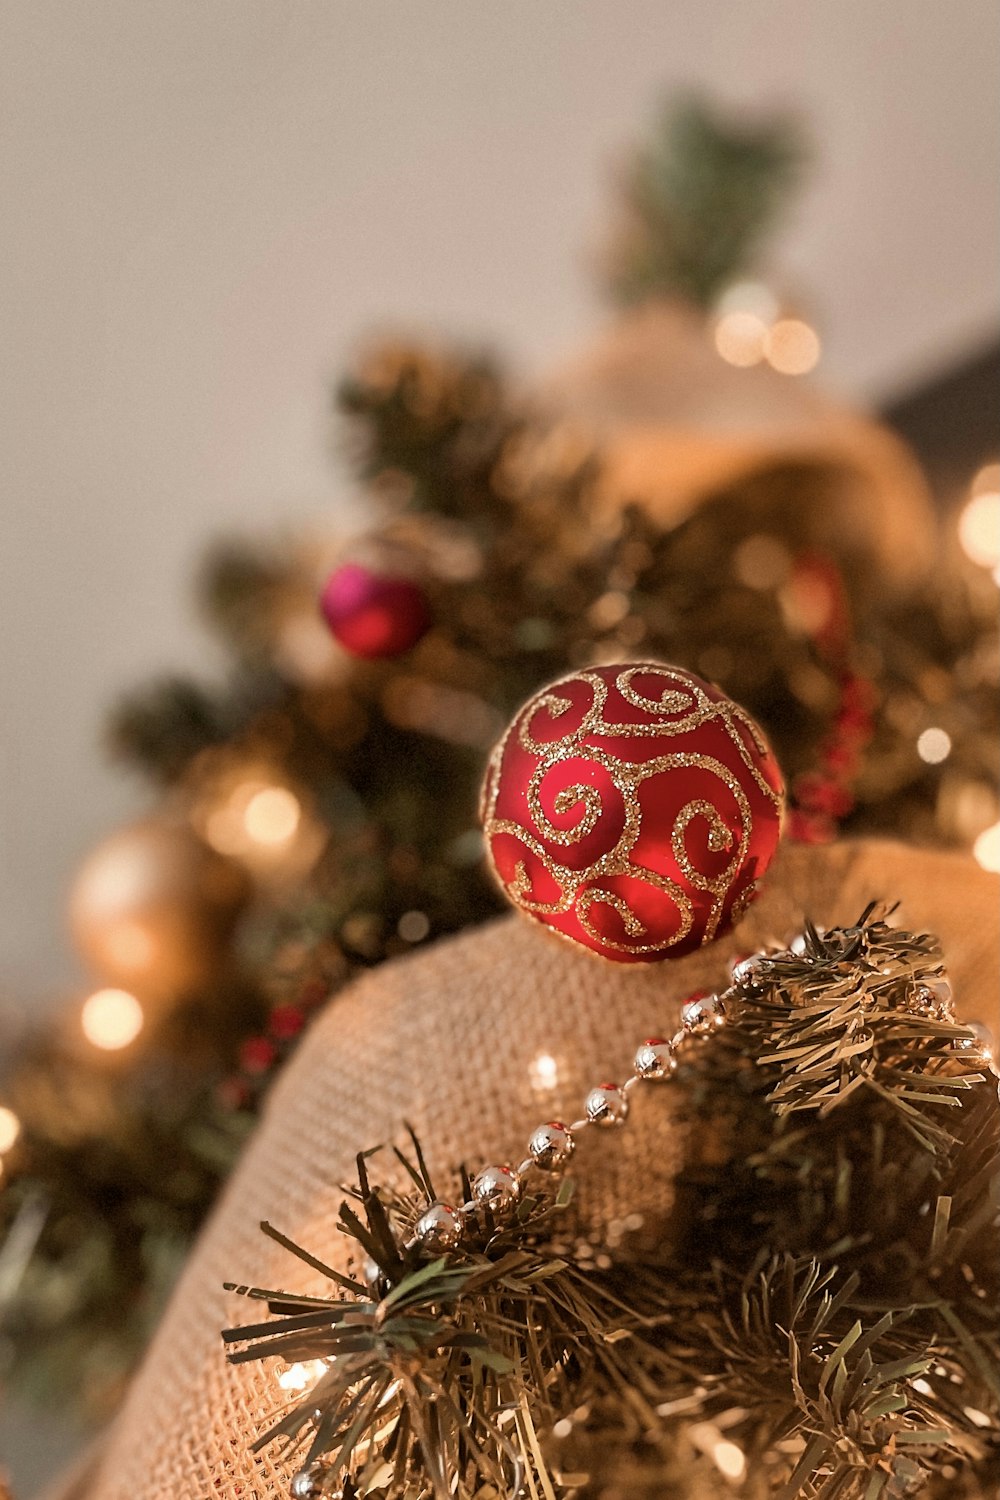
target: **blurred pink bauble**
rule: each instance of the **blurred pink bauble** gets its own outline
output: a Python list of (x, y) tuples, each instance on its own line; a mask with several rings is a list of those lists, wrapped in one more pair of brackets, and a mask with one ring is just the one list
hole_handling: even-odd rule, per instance
[(389, 658), (399, 656), (413, 647), (430, 628), (431, 618), (426, 597), (421, 587), (410, 578), (379, 574), (359, 564), (349, 563), (338, 568), (331, 574), (321, 594), (320, 607), (334, 637), (350, 654), (365, 659)]

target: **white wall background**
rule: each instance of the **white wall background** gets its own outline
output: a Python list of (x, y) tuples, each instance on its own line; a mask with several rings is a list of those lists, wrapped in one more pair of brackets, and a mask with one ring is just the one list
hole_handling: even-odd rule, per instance
[(0, 301), (2, 757), (0, 761), (0, 991), (21, 1006), (73, 985), (77, 972), (60, 935), (67, 874), (86, 847), (136, 803), (139, 792), (102, 763), (97, 743), (103, 712), (123, 687), (165, 668), (210, 665), (188, 602), (192, 567), (210, 535), (329, 514), (345, 496), (327, 453), (327, 388), (361, 332), (397, 320), (494, 341), (528, 369), (569, 351), (599, 316), (586, 259), (601, 237), (609, 176), (622, 148), (646, 123), (662, 89), (704, 83), (726, 101), (799, 103), (811, 117), (822, 160), (783, 250), (784, 269), (811, 293), (827, 335), (826, 379), (863, 398), (889, 392), (990, 333), (998, 316), (1000, 14), (991, 0), (756, 0), (735, 6), (727, 0), (214, 0), (8, 0), (0, 6)]

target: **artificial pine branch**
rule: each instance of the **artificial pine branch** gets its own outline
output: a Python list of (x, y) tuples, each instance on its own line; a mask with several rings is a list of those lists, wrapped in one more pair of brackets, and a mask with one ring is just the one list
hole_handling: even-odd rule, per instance
[[(405, 1189), (373, 1186), (366, 1157), (339, 1224), (353, 1249), (327, 1303), (259, 1290), (274, 1319), (225, 1333), (232, 1359), (324, 1360), (320, 1382), (280, 1418), (261, 1442), (282, 1439), (317, 1494), (353, 1491), (472, 1500), (490, 1493), (605, 1494), (628, 1473), (631, 1493), (668, 1493), (685, 1464), (699, 1495), (723, 1494), (741, 1469), (744, 1495), (796, 1500), (885, 1500), (925, 1490), (929, 1497), (969, 1493), (1000, 1453), (1000, 1278), (997, 1253), (1000, 1109), (993, 1075), (974, 1033), (954, 1022), (937, 940), (889, 927), (885, 912), (870, 907), (852, 927), (807, 931), (795, 950), (761, 956), (726, 994), (723, 1031), (688, 1042), (674, 1084), (686, 1157), (672, 1219), (652, 1236), (582, 1254), (564, 1220), (565, 1199), (544, 1189), (504, 1223), (481, 1211), (457, 1249), (431, 1256), (415, 1228), (432, 1195), (423, 1154), (405, 1162)], [(283, 1240), (316, 1271), (321, 1262)], [(861, 1022), (871, 1039), (856, 1046)]]

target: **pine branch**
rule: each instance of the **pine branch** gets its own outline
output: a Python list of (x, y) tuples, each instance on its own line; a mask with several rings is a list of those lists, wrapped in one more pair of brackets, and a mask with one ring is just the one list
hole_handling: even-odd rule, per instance
[(637, 152), (624, 186), (626, 229), (609, 285), (613, 298), (628, 305), (655, 296), (679, 296), (707, 308), (726, 285), (752, 268), (765, 240), (803, 174), (806, 152), (799, 122), (787, 116), (746, 123), (727, 119), (698, 98), (687, 98), (667, 106), (650, 141)]

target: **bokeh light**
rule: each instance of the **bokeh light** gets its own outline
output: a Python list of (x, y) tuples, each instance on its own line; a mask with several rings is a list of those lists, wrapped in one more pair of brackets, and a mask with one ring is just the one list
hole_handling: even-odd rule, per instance
[(283, 1390), (295, 1393), (304, 1392), (315, 1384), (328, 1367), (325, 1360), (316, 1359), (292, 1364), (278, 1375), (278, 1384)]
[(551, 1092), (556, 1086), (558, 1079), (558, 1065), (556, 1060), (550, 1053), (544, 1052), (537, 1056), (532, 1062), (529, 1069), (532, 1086), (537, 1092)]
[(86, 1000), (81, 1010), (81, 1024), (84, 1034), (92, 1044), (102, 1050), (119, 1050), (129, 1045), (140, 1033), (144, 1024), (143, 1010), (136, 997), (125, 990), (109, 988), (97, 991)]
[(781, 374), (797, 376), (806, 374), (814, 369), (820, 358), (821, 346), (818, 334), (810, 325), (799, 319), (783, 318), (774, 323), (765, 333), (762, 352), (773, 368)]
[(417, 910), (406, 911), (401, 917), (397, 925), (397, 931), (400, 938), (408, 943), (415, 944), (424, 940), (430, 932), (430, 920), (424, 912)]
[(993, 569), (1000, 567), (1000, 464), (992, 464), (982, 467), (971, 484), (971, 497), (960, 514), (958, 525), (959, 540), (967, 556), (981, 566)]
[(252, 794), (246, 806), (243, 816), (244, 827), (248, 836), (257, 843), (268, 846), (274, 846), (286, 843), (293, 837), (298, 828), (301, 816), (301, 809), (298, 800), (289, 789), (279, 786), (263, 787)]
[(991, 872), (1000, 873), (1000, 821), (981, 832), (975, 841), (973, 848), (974, 857), (982, 868)]
[(768, 328), (764, 321), (754, 313), (745, 311), (735, 311), (723, 315), (715, 325), (714, 338), (716, 350), (725, 361), (735, 366), (746, 368), (760, 363), (764, 357)]
[(947, 732), (939, 727), (933, 726), (924, 730), (917, 739), (917, 753), (922, 760), (929, 764), (939, 764), (947, 758), (952, 748), (952, 741)]
[(12, 1109), (6, 1106), (0, 1106), (0, 1155), (10, 1150), (15, 1143), (20, 1133), (21, 1126), (20, 1121)]
[(724, 1476), (730, 1479), (737, 1480), (743, 1478), (746, 1470), (746, 1458), (741, 1448), (733, 1442), (724, 1439), (716, 1443), (712, 1450), (712, 1457), (717, 1467)]

